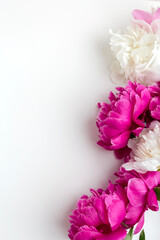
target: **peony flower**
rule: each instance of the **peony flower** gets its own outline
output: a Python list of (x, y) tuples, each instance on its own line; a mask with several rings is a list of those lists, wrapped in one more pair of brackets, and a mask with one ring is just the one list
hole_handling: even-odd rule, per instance
[(121, 223), (124, 219), (126, 214), (125, 205), (123, 197), (119, 195), (116, 191), (112, 193), (108, 194), (101, 190), (96, 191), (91, 189), (92, 196), (88, 197), (89, 196), (82, 196), (78, 202), (76, 210), (73, 211), (73, 215), (70, 216), (71, 227), (69, 231), (69, 238), (73, 240), (107, 240), (120, 240), (125, 238), (127, 233), (125, 229), (121, 225)]
[(145, 114), (148, 109), (150, 100), (150, 93), (147, 87), (137, 83), (128, 82), (128, 85), (124, 88), (116, 88), (119, 92), (116, 96), (111, 92), (109, 97), (110, 101), (110, 105), (104, 102), (98, 105), (100, 109), (99, 113), (97, 117), (97, 124), (100, 134), (99, 136), (101, 140), (97, 142), (99, 145), (108, 150), (118, 150), (126, 147), (129, 139), (131, 135), (136, 136), (140, 133), (145, 126)]
[(100, 189), (96, 191), (95, 190), (91, 190), (92, 195), (89, 197), (85, 195), (81, 197), (77, 204), (77, 206), (73, 213), (70, 217), (70, 221), (71, 225), (69, 232), (69, 239), (74, 240), (121, 240), (125, 238), (127, 233), (128, 228), (135, 227), (134, 233), (137, 234), (142, 229), (144, 222), (144, 214), (146, 210), (150, 209), (157, 212), (159, 208), (157, 199), (156, 194), (154, 190), (155, 187), (159, 186), (160, 182), (160, 172), (149, 172), (145, 174), (141, 174), (134, 171), (127, 171), (123, 168), (120, 168), (116, 174), (117, 178), (115, 185), (110, 182), (106, 191)]
[(118, 178), (117, 177), (116, 183), (125, 189), (127, 196), (128, 200), (128, 204), (126, 207), (126, 216), (123, 222), (124, 223), (129, 227), (133, 227), (137, 222), (137, 225), (135, 229), (135, 234), (139, 232), (142, 228), (144, 223), (144, 214), (146, 210), (150, 209), (153, 211), (158, 211), (159, 209), (157, 198), (154, 189), (155, 187), (159, 186), (160, 182), (160, 172), (147, 172), (146, 174), (142, 174), (138, 173), (135, 171), (126, 171), (122, 166), (119, 171), (115, 174)]
[(150, 126), (149, 128), (145, 128), (140, 134), (138, 138), (130, 139), (128, 143), (128, 147), (132, 149), (131, 154), (130, 152), (131, 160), (127, 163), (123, 164), (123, 167), (127, 170), (135, 170), (138, 172), (144, 173), (148, 171), (156, 171), (160, 169), (160, 122), (156, 121), (153, 121)]
[[(160, 34), (156, 34), (154, 30), (153, 30), (149, 24), (147, 27), (144, 26), (145, 22), (142, 23), (139, 21), (130, 26), (129, 26), (123, 31), (116, 33), (111, 32), (112, 38), (111, 36), (110, 44), (114, 59), (112, 69), (112, 77), (115, 71), (117, 75), (117, 79), (125, 81), (129, 80), (138, 82), (144, 85), (149, 85), (155, 82), (159, 81), (160, 75)], [(160, 22), (159, 25), (160, 28)]]

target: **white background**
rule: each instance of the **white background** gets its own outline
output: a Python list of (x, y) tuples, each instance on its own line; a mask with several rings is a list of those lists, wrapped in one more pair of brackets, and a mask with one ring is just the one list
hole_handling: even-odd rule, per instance
[[(107, 32), (111, 26), (115, 30), (126, 25), (131, 15), (131, 11), (135, 8), (147, 9), (150, 3), (146, 1), (134, 0), (115, 0), (20, 0), (0, 0), (0, 7), (0, 239), (7, 240), (67, 240), (68, 216), (76, 201), (83, 194), (88, 194), (90, 188), (106, 187), (108, 180), (118, 168), (122, 162), (115, 159), (112, 153), (104, 150), (96, 145), (98, 134), (95, 123), (97, 111), (97, 101), (107, 100), (107, 95), (114, 87), (107, 76), (107, 61), (109, 61), (109, 52), (106, 57), (106, 51), (109, 37)], [(160, 213), (152, 213), (146, 216), (145, 230), (147, 234), (147, 240), (159, 240), (160, 231), (159, 229)]]

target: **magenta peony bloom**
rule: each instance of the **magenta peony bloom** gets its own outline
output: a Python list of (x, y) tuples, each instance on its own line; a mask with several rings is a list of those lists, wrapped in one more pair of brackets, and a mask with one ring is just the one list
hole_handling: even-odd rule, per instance
[(142, 20), (149, 24), (150, 24), (154, 21), (158, 19), (160, 19), (160, 8), (159, 8), (152, 14), (148, 12), (136, 9), (132, 12), (134, 19), (138, 20)]
[(69, 238), (73, 240), (113, 240), (121, 240), (125, 238), (127, 233), (125, 229), (121, 225), (121, 223), (124, 219), (126, 214), (125, 205), (125, 201), (124, 196), (117, 191), (111, 193), (107, 193), (101, 190), (96, 191), (91, 189), (92, 196), (88, 197), (89, 196), (82, 196), (78, 202), (76, 210), (73, 211), (73, 215), (70, 216), (71, 227), (69, 231)]
[(139, 233), (143, 226), (144, 222), (144, 214), (146, 210), (150, 209), (154, 211), (158, 211), (159, 209), (157, 198), (154, 188), (159, 187), (160, 183), (160, 172), (148, 172), (144, 174), (137, 173), (136, 171), (127, 171), (121, 167), (119, 171), (115, 174), (117, 178), (115, 185), (110, 182), (106, 191), (100, 189), (97, 191), (91, 190), (92, 195), (89, 197), (85, 195), (81, 197), (77, 204), (77, 208), (73, 212), (70, 218), (71, 227), (69, 231), (69, 238), (72, 240), (122, 240), (126, 237), (127, 232), (127, 228), (134, 227), (134, 232), (135, 234)]
[(138, 223), (136, 229), (135, 228), (135, 233), (139, 232), (143, 226), (144, 222), (144, 214), (146, 210), (150, 209), (154, 211), (158, 211), (159, 209), (157, 198), (154, 189), (156, 187), (160, 184), (160, 172), (148, 172), (144, 174), (137, 173), (136, 171), (127, 171), (123, 168), (119, 168), (121, 169), (115, 174), (118, 178), (115, 182), (124, 188), (128, 199), (128, 203), (126, 207), (126, 216), (123, 222), (129, 227), (133, 227), (136, 223)]
[(111, 92), (109, 97), (110, 103), (108, 104), (104, 102), (98, 105), (100, 109), (99, 113), (97, 117), (97, 125), (99, 129), (100, 134), (99, 136), (101, 140), (97, 142), (99, 145), (108, 150), (118, 150), (126, 147), (129, 139), (131, 135), (136, 136), (142, 131), (145, 126), (145, 114), (148, 109), (151, 97), (148, 88), (142, 85), (137, 83), (133, 83), (129, 81), (127, 86), (124, 88), (116, 88), (119, 92), (116, 96)]

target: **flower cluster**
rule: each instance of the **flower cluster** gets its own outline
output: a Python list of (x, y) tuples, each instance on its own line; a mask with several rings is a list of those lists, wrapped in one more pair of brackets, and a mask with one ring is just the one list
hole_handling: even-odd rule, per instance
[(115, 184), (109, 183), (108, 188), (104, 191), (101, 189), (96, 190), (91, 190), (91, 196), (89, 197), (85, 195), (81, 197), (77, 204), (77, 206), (70, 218), (71, 227), (69, 231), (69, 235), (70, 239), (75, 240), (120, 240), (124, 239), (127, 235), (127, 229), (134, 227), (136, 225), (134, 232), (136, 234), (140, 232), (143, 226), (144, 222), (144, 213), (149, 209), (153, 211), (159, 211), (157, 197), (154, 189), (160, 186), (160, 172), (148, 172), (144, 174), (138, 173), (134, 170), (130, 171), (126, 171), (124, 168), (120, 168), (120, 170), (115, 174), (117, 177)]
[(134, 10), (132, 25), (127, 27), (124, 31), (116, 33), (111, 32), (111, 39), (110, 43), (115, 65), (114, 72), (116, 71), (120, 81), (123, 77), (123, 82), (127, 82), (125, 86), (117, 87), (115, 93), (111, 92), (108, 99), (104, 102), (98, 104), (99, 111), (96, 122), (99, 132), (99, 138), (98, 145), (107, 150), (113, 150), (117, 158), (122, 158), (124, 161), (119, 170), (115, 173), (116, 179), (114, 183), (109, 182), (107, 189), (90, 190), (92, 194), (89, 196), (85, 195), (80, 198), (75, 209), (70, 217), (71, 226), (69, 232), (69, 238), (72, 240), (117, 240), (132, 239), (134, 234), (140, 233), (140, 239), (145, 240), (145, 235), (142, 229), (144, 224), (145, 212), (148, 210), (155, 211), (159, 210), (158, 202), (160, 199), (160, 8), (151, 14), (140, 10)]

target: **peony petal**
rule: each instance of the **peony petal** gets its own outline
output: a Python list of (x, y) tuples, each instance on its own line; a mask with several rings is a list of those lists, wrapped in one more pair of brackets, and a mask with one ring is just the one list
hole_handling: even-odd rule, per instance
[(112, 125), (111, 123), (111, 127), (109, 126), (108, 125), (108, 121), (110, 125), (110, 121), (111, 122), (113, 121), (109, 119), (107, 119), (106, 124), (106, 126), (105, 124), (102, 128), (101, 126), (101, 131), (102, 131), (105, 138), (111, 138), (116, 136), (120, 134), (122, 132), (120, 131), (122, 130), (113, 128), (114, 126), (114, 120)]
[(73, 239), (76, 240), (95, 240), (102, 236), (104, 236), (96, 230), (97, 229), (86, 227), (88, 226), (84, 226), (80, 228), (78, 233), (75, 235)]
[(138, 135), (142, 132), (143, 128), (141, 127), (139, 127), (132, 131), (132, 133), (136, 136), (140, 136)]
[(80, 215), (83, 223), (86, 223), (86, 225), (91, 226), (97, 226), (101, 224), (102, 223), (98, 215), (96, 210), (94, 210), (96, 209), (90, 206), (88, 206), (83, 209), (83, 214)]
[(111, 145), (110, 142), (104, 142), (103, 140), (99, 140), (97, 143), (97, 144), (107, 150), (110, 150)]
[(127, 147), (125, 147), (118, 150), (115, 150), (114, 153), (116, 157), (116, 158), (121, 159), (123, 159), (123, 157), (125, 162), (129, 161), (130, 157), (130, 155), (131, 149)]
[(120, 114), (122, 116), (129, 121), (129, 125), (127, 126), (130, 126), (131, 122), (131, 116), (132, 110), (131, 105), (129, 101), (130, 100), (127, 100), (125, 96), (124, 96), (120, 98), (120, 100), (115, 103), (115, 108), (114, 110)]
[(137, 20), (143, 20), (149, 24), (151, 24), (151, 23), (153, 20), (153, 16), (149, 13), (141, 10), (135, 9), (132, 13), (133, 17)]
[(129, 128), (131, 125), (130, 120), (122, 117), (120, 115), (119, 118), (111, 118), (111, 117), (106, 120), (106, 123), (110, 128), (115, 129), (116, 129), (120, 132), (122, 132)]
[(159, 8), (154, 12), (153, 17), (155, 19), (160, 19), (160, 8)]
[(159, 209), (158, 203), (157, 199), (156, 194), (153, 189), (151, 190), (150, 190), (147, 197), (148, 207), (153, 211), (158, 211)]
[(127, 195), (129, 200), (132, 205), (136, 207), (142, 206), (147, 203), (146, 202), (146, 201), (148, 189), (146, 185), (141, 179), (133, 178), (134, 179), (130, 179), (128, 183), (127, 191)]
[(97, 211), (100, 218), (102, 222), (103, 223), (107, 225), (108, 223), (109, 225), (108, 217), (107, 208), (106, 210), (105, 204), (103, 200), (99, 198), (96, 198), (93, 203), (95, 208)]
[(126, 170), (131, 171), (129, 170), (134, 170), (138, 172), (143, 174), (149, 171), (157, 171), (157, 168), (160, 164), (160, 160), (156, 159), (149, 159), (144, 161), (138, 162), (134, 161), (130, 161), (122, 165), (122, 168), (123, 166)]
[(136, 234), (140, 232), (143, 227), (144, 223), (144, 213), (136, 226), (135, 231), (134, 229), (134, 234)]
[(147, 208), (143, 206), (137, 207), (132, 206), (130, 203), (129, 203), (127, 207), (127, 213), (124, 221), (123, 221), (127, 226), (131, 227), (135, 225), (135, 224), (139, 222), (146, 209)]
[(71, 240), (73, 240), (75, 235), (79, 230), (79, 227), (78, 227), (73, 224), (72, 223), (70, 230), (68, 232), (69, 234), (68, 235)]
[(123, 148), (127, 145), (129, 137), (130, 137), (131, 131), (129, 130), (127, 131), (126, 131), (119, 135), (111, 139), (111, 145), (112, 143), (111, 149), (114, 149), (112, 150)]
[(160, 97), (154, 97), (151, 101), (149, 107), (150, 112), (151, 110), (151, 116), (155, 119), (160, 120)]
[(98, 240), (121, 240), (125, 239), (126, 235), (127, 235), (127, 231), (121, 227), (120, 228), (113, 232), (109, 234), (103, 236), (97, 239)]
[(126, 213), (124, 202), (117, 196), (115, 195), (107, 195), (105, 199), (106, 208), (108, 209), (108, 219), (111, 227), (113, 231), (117, 229), (120, 225), (123, 220), (124, 220)]
[(150, 93), (148, 89), (146, 87), (141, 93), (140, 97), (138, 94), (134, 95), (131, 94), (131, 101), (134, 101), (135, 102), (134, 106), (133, 115), (133, 119), (135, 123), (142, 127), (144, 127), (144, 123), (139, 119), (138, 119), (141, 114), (147, 109), (150, 101)]
[(160, 172), (156, 171), (158, 172), (148, 172), (145, 174), (140, 174), (141, 177), (146, 184), (149, 189), (152, 189), (156, 187), (160, 184)]
[(128, 199), (124, 188), (120, 185), (117, 185), (116, 187), (117, 193), (118, 195), (125, 205), (126, 208), (128, 204)]

